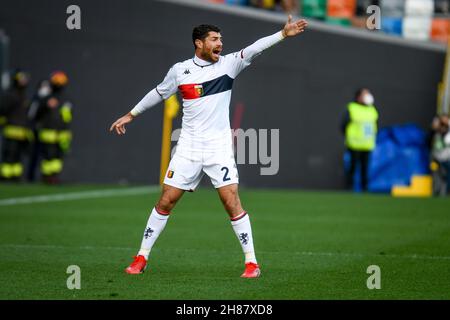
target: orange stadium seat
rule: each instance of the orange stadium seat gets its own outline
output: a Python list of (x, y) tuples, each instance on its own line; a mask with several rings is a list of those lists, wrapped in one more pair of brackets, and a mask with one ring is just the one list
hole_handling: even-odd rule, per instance
[(435, 41), (443, 42), (447, 42), (448, 38), (450, 35), (450, 19), (446, 18), (434, 18), (432, 21), (430, 38)]
[(351, 18), (355, 15), (356, 9), (356, 0), (328, 0), (327, 7), (327, 15), (328, 17), (339, 18)]

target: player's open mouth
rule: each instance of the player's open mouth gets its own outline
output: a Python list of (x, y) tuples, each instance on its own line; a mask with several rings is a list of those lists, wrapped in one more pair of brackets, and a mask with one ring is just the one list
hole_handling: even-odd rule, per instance
[(213, 54), (217, 55), (221, 55), (220, 54), (222, 50), (220, 49), (214, 49), (213, 52)]

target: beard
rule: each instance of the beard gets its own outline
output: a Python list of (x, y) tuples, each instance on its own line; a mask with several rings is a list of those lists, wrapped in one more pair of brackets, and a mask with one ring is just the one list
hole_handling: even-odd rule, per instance
[(220, 56), (221, 50), (222, 49), (209, 49), (211, 50), (206, 50), (202, 51), (200, 55), (201, 55), (202, 59), (206, 61), (211, 62), (213, 63), (218, 61)]

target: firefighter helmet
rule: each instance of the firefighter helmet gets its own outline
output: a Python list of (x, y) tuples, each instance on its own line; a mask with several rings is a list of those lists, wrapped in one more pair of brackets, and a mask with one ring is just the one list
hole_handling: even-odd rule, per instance
[(55, 86), (62, 87), (66, 86), (68, 82), (68, 78), (65, 72), (61, 71), (54, 71), (50, 76), (50, 83)]

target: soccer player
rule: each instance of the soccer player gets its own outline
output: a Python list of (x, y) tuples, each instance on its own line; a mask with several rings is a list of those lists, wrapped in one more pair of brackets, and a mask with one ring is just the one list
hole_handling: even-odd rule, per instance
[(152, 210), (145, 229), (140, 250), (129, 267), (124, 270), (130, 274), (139, 274), (145, 270), (151, 249), (164, 228), (172, 210), (185, 191), (194, 191), (205, 172), (209, 176), (230, 218), (232, 227), (242, 247), (245, 257), (245, 269), (242, 278), (257, 278), (260, 274), (260, 269), (256, 259), (249, 216), (242, 206), (238, 193), (238, 171), (235, 163), (229, 117), (229, 107), (233, 81), (240, 72), (251, 64), (252, 60), (268, 48), (287, 38), (301, 34), (308, 25), (304, 19), (293, 22), (291, 15), (282, 30), (272, 35), (260, 39), (251, 45), (237, 52), (222, 56), (223, 43), (219, 27), (209, 25), (199, 25), (193, 29), (192, 39), (195, 49), (194, 57), (175, 64), (171, 67), (163, 81), (152, 90), (129, 112), (113, 123), (109, 130), (121, 135), (126, 133), (125, 126), (141, 113), (174, 94), (179, 90), (183, 99), (183, 109), (182, 128), (176, 150), (166, 173), (160, 199)]

